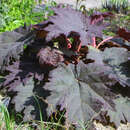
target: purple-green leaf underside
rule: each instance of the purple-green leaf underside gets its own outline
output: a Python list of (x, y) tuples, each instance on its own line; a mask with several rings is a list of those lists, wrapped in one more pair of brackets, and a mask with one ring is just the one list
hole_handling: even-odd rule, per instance
[[(34, 94), (33, 91), (34, 87), (34, 83), (33, 78), (34, 77), (29, 78), (26, 84), (27, 85), (23, 85), (22, 81), (21, 84), (18, 85), (10, 91), (15, 92), (17, 92), (17, 95), (13, 98), (12, 103), (15, 104), (15, 108), (16, 112), (22, 112), (23, 109), (24, 111), (24, 115), (25, 113), (24, 120), (25, 121), (27, 121), (33, 119), (33, 116), (35, 116), (35, 115), (31, 115), (31, 111), (34, 111), (35, 109), (35, 108), (32, 103), (33, 103), (34, 97), (33, 98)], [(28, 111), (28, 112), (25, 111), (29, 110)], [(31, 102), (30, 104), (28, 103)]]
[(130, 58), (130, 52), (126, 50), (128, 49), (122, 48), (118, 48), (114, 47), (110, 48), (106, 48), (103, 52), (96, 49), (92, 47), (91, 48), (87, 56), (85, 57), (92, 60), (93, 60), (97, 63), (100, 64), (104, 64), (104, 62), (107, 66), (111, 67), (112, 71), (111, 76), (115, 76), (114, 77), (121, 85), (125, 87), (126, 86), (130, 86), (130, 71), (129, 67), (130, 65), (130, 61), (129, 56)]
[[(86, 123), (86, 122), (99, 116), (102, 111), (107, 112), (107, 116), (109, 116), (111, 122), (115, 122), (114, 123), (117, 127), (121, 121), (126, 122), (126, 121), (130, 122), (130, 118), (127, 113), (129, 113), (130, 111), (129, 107), (130, 103), (126, 101), (128, 99), (123, 98), (120, 94), (120, 99), (119, 97), (116, 93), (112, 92), (112, 87), (113, 85), (113, 88), (115, 83), (119, 82), (120, 76), (115, 73), (114, 73), (113, 69), (115, 69), (114, 66), (112, 67), (106, 63), (104, 63), (105, 58), (104, 57), (105, 53), (107, 49), (103, 52), (98, 51), (93, 48), (94, 49), (89, 49), (89, 52), (87, 56), (88, 60), (90, 58), (94, 60), (94, 62), (93, 63), (85, 64), (83, 62), (79, 62), (76, 66), (71, 64), (67, 66), (62, 64), (56, 69), (50, 72), (50, 82), (46, 84), (44, 88), (50, 91), (51, 95), (47, 97), (47, 100), (50, 105), (48, 107), (47, 111), (49, 115), (56, 110), (57, 105), (61, 105), (61, 109), (66, 108), (66, 115), (67, 121), (71, 123), (78, 124), (79, 122), (80, 121)], [(125, 53), (129, 53), (124, 49), (112, 48), (114, 53), (115, 52), (122, 51), (124, 57), (126, 56)], [(115, 61), (115, 64), (120, 63)], [(128, 61), (126, 60), (122, 61), (123, 62)]]

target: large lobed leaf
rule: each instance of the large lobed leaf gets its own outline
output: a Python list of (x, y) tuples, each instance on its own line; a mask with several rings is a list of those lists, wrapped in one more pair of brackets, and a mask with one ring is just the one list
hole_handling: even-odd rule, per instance
[[(6, 68), (6, 69), (9, 73), (6, 77), (5, 75), (5, 80), (2, 85), (3, 86), (9, 89), (8, 90), (9, 95), (11, 95), (11, 104), (14, 104), (15, 110), (17, 112), (23, 112), (24, 114), (23, 122), (24, 121), (28, 121), (34, 119), (38, 119), (39, 117), (39, 110), (37, 102), (35, 98), (34, 97), (36, 94), (41, 96), (43, 94), (44, 96), (44, 92), (42, 88), (41, 86), (40, 88), (39, 82), (43, 80), (44, 79), (44, 75), (46, 71), (47, 70), (41, 70), (38, 65), (33, 62), (30, 61), (32, 60), (26, 59), (23, 60), (15, 62), (11, 65)], [(45, 109), (45, 103), (44, 102), (40, 103), (40, 104), (42, 108), (44, 106)], [(39, 99), (38, 101), (40, 102)], [(43, 113), (44, 115), (44, 112)]]
[[(17, 93), (12, 97), (11, 104), (14, 104), (15, 108), (15, 112), (17, 113), (18, 112), (22, 113), (22, 111), (24, 115), (23, 117), (23, 121), (28, 121), (36, 119), (40, 119), (40, 114), (39, 116), (40, 110), (41, 109), (42, 109), (42, 113), (44, 116), (43, 118), (45, 119), (46, 118), (45, 111), (46, 106), (45, 102), (42, 102), (38, 99), (37, 99), (36, 95), (41, 97), (42, 98), (41, 94), (42, 95), (44, 95), (45, 92), (44, 92), (42, 88), (37, 85), (35, 81), (33, 76), (32, 76), (28, 78), (26, 84), (21, 83), (23, 82), (18, 82), (20, 83), (13, 87), (10, 87), (9, 92), (12, 93)], [(38, 103), (40, 104), (40, 109), (38, 104)]]
[(91, 17), (89, 17), (85, 15), (81, 12), (73, 9), (69, 6), (63, 8), (62, 6), (58, 6), (58, 7), (53, 8), (55, 15), (50, 17), (48, 21), (43, 22), (40, 24), (35, 25), (34, 28), (40, 31), (41, 31), (45, 30), (43, 31), (47, 32), (46, 39), (47, 41), (51, 41), (54, 38), (56, 38), (60, 36), (61, 35), (65, 35), (67, 37), (71, 34), (76, 33), (78, 37), (79, 35), (80, 37), (80, 39), (83, 45), (91, 44), (92, 42), (92, 37), (102, 37), (102, 30), (103, 30), (105, 26), (101, 23), (103, 22), (96, 24), (97, 23), (91, 24)]
[(116, 126), (120, 126), (119, 125), (121, 121), (125, 123), (128, 121), (129, 123), (130, 121), (130, 115), (128, 114), (130, 111), (129, 107), (130, 109), (130, 99), (126, 97), (127, 98), (124, 98), (120, 96), (118, 97), (114, 100), (113, 99), (115, 106), (115, 111), (108, 110), (108, 113), (107, 114), (110, 118), (110, 122), (116, 123), (115, 124)]
[(34, 33), (23, 30), (25, 31), (24, 34), (26, 31), (26, 35), (23, 35), (21, 32), (23, 31), (18, 31), (18, 29), (15, 31), (9, 32), (5, 32), (1, 34), (0, 35), (0, 70), (4, 71), (6, 67), (4, 66), (8, 66), (11, 60), (15, 60), (13, 59), (18, 60), (20, 58), (20, 54), (22, 53), (24, 49), (24, 45), (26, 44), (30, 44), (30, 42), (33, 38), (33, 34)]
[(92, 50), (91, 48), (91, 50), (87, 56), (88, 60), (89, 59), (95, 60), (95, 62), (105, 63), (106, 64), (110, 67), (111, 67), (113, 72), (110, 74), (113, 75), (116, 80), (123, 86), (130, 86), (130, 71), (129, 67), (130, 65), (130, 61), (129, 56), (130, 58), (130, 52), (126, 50), (128, 49), (123, 48), (119, 48), (114, 47), (110, 48), (107, 48), (102, 52), (98, 50), (93, 48)]
[[(128, 114), (130, 111), (129, 106), (130, 108), (129, 98), (123, 98), (120, 94), (120, 98), (114, 91), (113, 93), (111, 85), (112, 87), (117, 82), (118, 82), (121, 77), (116, 73), (118, 72), (115, 73), (117, 66), (111, 66), (110, 64), (104, 63), (106, 59), (117, 65), (120, 65), (120, 63), (124, 63), (129, 59), (125, 60), (122, 60), (127, 57), (127, 53), (126, 49), (120, 48), (111, 48), (108, 55), (107, 56), (108, 52), (107, 48), (104, 52), (101, 52), (93, 48), (88, 50), (90, 51), (89, 52), (87, 56), (88, 59), (93, 59), (94, 61), (93, 63), (85, 64), (82, 62), (78, 63), (78, 65), (74, 65), (70, 64), (68, 66), (62, 65), (64, 64), (61, 65), (50, 73), (50, 82), (45, 84), (45, 89), (49, 90), (51, 93), (51, 95), (47, 97), (47, 100), (50, 105), (49, 106), (47, 110), (49, 115), (56, 110), (56, 106), (59, 105), (61, 106), (61, 109), (66, 108), (66, 113), (67, 121), (75, 124), (79, 125), (79, 122), (83, 122), (85, 123), (92, 119), (96, 118), (101, 115), (100, 114), (104, 112), (108, 115), (104, 115), (104, 119), (105, 119), (105, 116), (109, 116), (110, 120), (110, 122), (113, 122), (117, 127), (121, 121), (126, 122), (126, 121), (130, 122), (130, 117)], [(116, 55), (120, 52), (122, 52), (118, 57), (119, 62), (118, 60), (117, 62), (117, 58), (113, 57), (111, 61), (111, 49), (113, 50), (113, 53), (118, 53), (114, 55)], [(105, 120), (102, 119), (98, 118), (98, 121), (99, 120), (103, 122)], [(120, 74), (122, 70), (119, 69)], [(128, 74), (124, 73), (122, 74), (126, 75)], [(119, 57), (122, 55), (124, 57)]]
[[(14, 86), (11, 90), (12, 92), (16, 92), (18, 94), (13, 98), (12, 103), (15, 104), (15, 108), (16, 112), (22, 112), (22, 110), (24, 110), (24, 114), (25, 114), (24, 119), (24, 121), (31, 120), (31, 117), (33, 120), (33, 116), (35, 116), (36, 115), (31, 115), (31, 111), (35, 111), (35, 108), (32, 103), (33, 103), (34, 97), (33, 98), (34, 94), (33, 91), (34, 87), (34, 83), (33, 78), (32, 76), (27, 82), (25, 86), (22, 82), (20, 84), (15, 87)], [(25, 113), (26, 110), (27, 112), (28, 107), (29, 109), (27, 113)], [(29, 102), (32, 102), (30, 104), (29, 103)]]
[(112, 47), (114, 48), (104, 49), (106, 50), (102, 53), (103, 57), (103, 61), (109, 65), (113, 70), (113, 72), (116, 76), (117, 81), (123, 86), (129, 86), (130, 88), (130, 68), (129, 70), (130, 62), (130, 51), (129, 53), (126, 49), (122, 48), (116, 48)]

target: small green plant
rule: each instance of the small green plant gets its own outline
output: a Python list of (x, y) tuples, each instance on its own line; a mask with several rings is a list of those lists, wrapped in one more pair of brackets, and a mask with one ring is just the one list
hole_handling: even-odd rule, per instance
[(2, 0), (0, 4), (0, 13), (1, 21), (0, 28), (0, 32), (6, 31), (10, 31), (20, 26), (22, 26), (26, 23), (27, 24), (32, 24), (36, 23), (34, 19), (34, 14), (32, 14), (32, 10), (35, 5), (35, 4), (34, 0), (25, 0), (19, 1), (15, 0), (11, 0), (5, 1), (7, 0)]
[[(48, 5), (47, 4), (44, 11), (43, 9), (39, 11), (34, 11), (34, 9), (36, 5), (37, 4), (35, 0), (5, 0), (1, 0), (0, 3), (0, 32), (11, 31), (18, 27), (23, 26), (26, 24), (27, 26), (30, 25), (39, 23), (41, 21), (46, 20), (48, 15), (53, 15), (53, 10), (52, 12)], [(51, 6), (55, 6), (56, 4), (57, 3), (51, 2)], [(39, 0), (39, 4), (41, 1)]]

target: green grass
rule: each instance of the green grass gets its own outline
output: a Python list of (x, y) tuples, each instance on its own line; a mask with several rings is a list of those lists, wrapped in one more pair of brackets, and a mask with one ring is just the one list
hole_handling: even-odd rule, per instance
[[(18, 114), (15, 116), (13, 113), (13, 110), (10, 114), (8, 111), (7, 107), (3, 104), (1, 100), (0, 101), (0, 130), (35, 130), (34, 125), (34, 123), (36, 127), (37, 125), (37, 130), (53, 130), (51, 129), (55, 130), (59, 129), (63, 130), (68, 129), (66, 128), (68, 127), (61, 124), (61, 119), (62, 119), (64, 115), (64, 111), (63, 114), (62, 112), (58, 120), (55, 123), (55, 120), (53, 116), (48, 120), (50, 121), (43, 121), (42, 116), (42, 111), (37, 97), (35, 95), (34, 97), (35, 99), (38, 107), (39, 109), (40, 116), (40, 120), (39, 121), (37, 120), (33, 120), (29, 122), (24, 122), (22, 121), (18, 123), (16, 123), (16, 116), (18, 117), (19, 116), (22, 120), (22, 115)], [(14, 115), (12, 116), (9, 115)]]
[(13, 119), (11, 119), (8, 111), (5, 105), (1, 103), (0, 104), (0, 129), (2, 130), (6, 129), (4, 130), (14, 130), (15, 126), (15, 123)]
[[(10, 112), (9, 114), (7, 107), (0, 101), (0, 130), (35, 130), (36, 128), (35, 129), (34, 125), (37, 126), (37, 130), (60, 130), (58, 129), (62, 130), (66, 130), (71, 129), (69, 130), (74, 130), (74, 127), (70, 125), (64, 125), (60, 122), (63, 122), (61, 121), (64, 117), (65, 111), (61, 112), (57, 112), (56, 114), (51, 116), (49, 120), (50, 121), (43, 121), (42, 116), (41, 108), (39, 103), (37, 97), (34, 97), (35, 99), (40, 112), (40, 120), (38, 121), (39, 120), (35, 120), (28, 122), (24, 122), (22, 121), (18, 123), (16, 123), (15, 118), (13, 113), (12, 115), (14, 116), (10, 116)], [(83, 123), (79, 121), (79, 125), (81, 126), (81, 130), (86, 130), (86, 128), (83, 124)], [(19, 115), (21, 119), (21, 117), (23, 116)], [(57, 117), (58, 114), (58, 119)]]
[[(35, 124), (36, 125), (38, 130), (51, 130), (53, 127), (53, 130), (56, 130), (60, 128), (62, 130), (66, 129), (68, 127), (64, 127), (66, 126), (60, 124), (59, 122), (57, 123), (53, 122), (53, 120), (49, 122), (44, 122), (42, 119), (42, 115), (41, 111), (40, 106), (37, 99), (35, 98), (37, 103), (40, 110), (40, 121), (36, 121), (34, 120), (30, 123), (31, 122), (24, 123), (22, 122), (18, 124), (16, 122), (14, 119), (14, 117), (10, 117), (10, 115), (8, 111), (8, 110), (4, 104), (0, 103), (0, 130), (33, 130), (36, 128), (33, 128), (33, 124)], [(60, 120), (62, 117), (59, 119)]]

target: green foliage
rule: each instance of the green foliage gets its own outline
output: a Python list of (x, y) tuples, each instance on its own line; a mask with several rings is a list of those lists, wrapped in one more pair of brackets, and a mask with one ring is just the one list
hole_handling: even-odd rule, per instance
[[(118, 29), (119, 28), (128, 28), (126, 29), (130, 30), (130, 21), (129, 23), (130, 17), (130, 12), (129, 14), (130, 10), (130, 6), (129, 6), (127, 11), (128, 13), (127, 14), (119, 13), (118, 13), (113, 10), (111, 10), (111, 11), (114, 15), (115, 16), (110, 18), (112, 19), (105, 19), (105, 23), (106, 22), (110, 25), (105, 29), (107, 30), (103, 30), (103, 34), (111, 36), (115, 36)], [(95, 10), (101, 12), (105, 12), (109, 11), (107, 8), (102, 8), (101, 9), (97, 9)], [(90, 11), (89, 13), (91, 13)]]
[(114, 18), (113, 18), (110, 20), (106, 20), (107, 23), (108, 21), (110, 25), (109, 25), (107, 29), (102, 32), (106, 35), (113, 36), (115, 35), (118, 28), (128, 28), (126, 29), (130, 30), (130, 24), (129, 20), (130, 18), (130, 14), (126, 15), (122, 14), (118, 14), (116, 13)]
[[(2, 126), (3, 125), (5, 126), (6, 130), (13, 130), (14, 128), (14, 121), (10, 119), (10, 116), (8, 111), (5, 105), (0, 102), (0, 118), (1, 116), (0, 121), (0, 129), (3, 129)], [(4, 123), (5, 124), (3, 124), (3, 123)]]
[(115, 33), (112, 32), (108, 30), (103, 30), (103, 34), (110, 36), (115, 36)]
[[(27, 26), (31, 24), (35, 24), (47, 18), (45, 17), (46, 13), (44, 12), (48, 12), (47, 15), (52, 15), (53, 13), (48, 7), (48, 5), (45, 9), (45, 11), (43, 10), (38, 11), (34, 12), (34, 7), (35, 9), (36, 4), (35, 0), (1, 0), (0, 3), (0, 32), (2, 32), (14, 30), (14, 29), (19, 27), (20, 26), (24, 26), (26, 24)], [(51, 4), (54, 6), (54, 3)]]
[(32, 14), (32, 9), (35, 5), (35, 4), (34, 0), (25, 0), (19, 1), (15, 0), (11, 0), (5, 1), (7, 0), (2, 0), (0, 6), (0, 15), (1, 19), (0, 30), (1, 32), (6, 31), (10, 31), (20, 26), (22, 26), (26, 23), (27, 24), (32, 24), (36, 23), (34, 19), (33, 19), (35, 14)]

